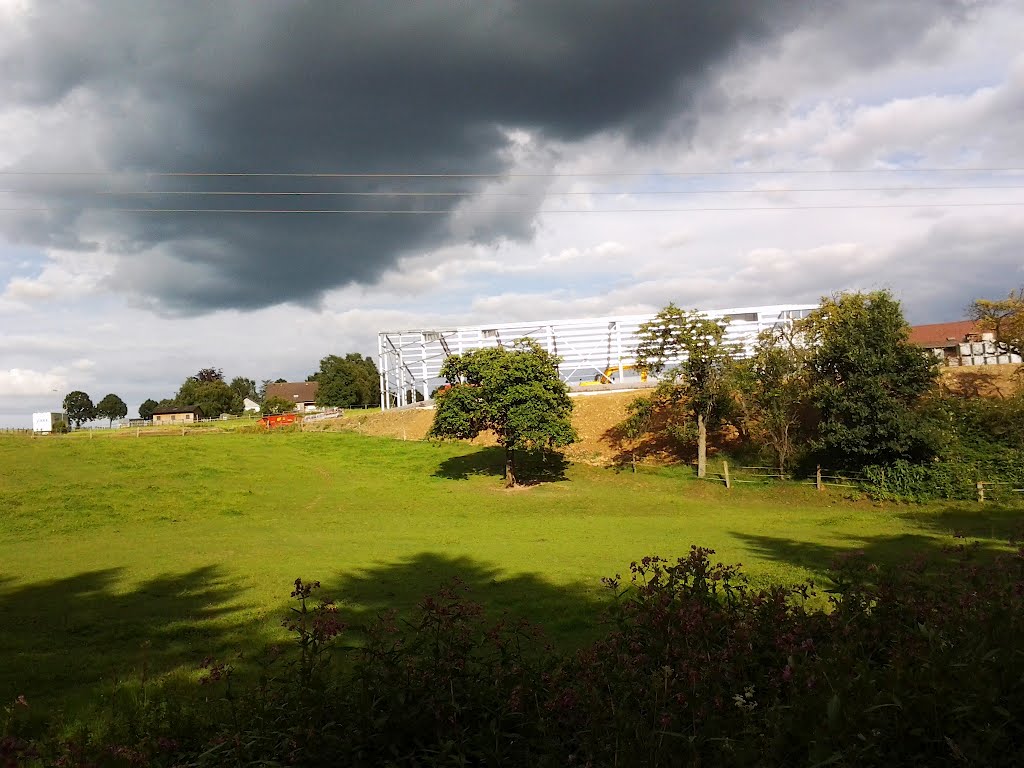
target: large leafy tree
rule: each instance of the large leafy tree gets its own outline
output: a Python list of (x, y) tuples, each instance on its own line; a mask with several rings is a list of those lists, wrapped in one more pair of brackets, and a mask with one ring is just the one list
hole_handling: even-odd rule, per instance
[(335, 355), (329, 355), (321, 359), (319, 371), (310, 376), (308, 380), (318, 382), (316, 401), (317, 405), (331, 407), (348, 407), (373, 404), (380, 401), (379, 374), (376, 365), (370, 357), (361, 356), (357, 353), (350, 353), (342, 357)]
[(440, 372), (451, 385), (437, 392), (434, 420), (429, 434), (434, 438), (471, 439), (486, 431), (492, 431), (505, 450), (505, 479), (509, 488), (517, 484), (515, 452), (521, 449), (549, 449), (567, 445), (575, 441), (577, 436), (571, 422), (572, 403), (566, 386), (559, 376), (557, 367), (559, 359), (530, 340), (518, 340), (511, 349), (500, 347), (481, 349), (447, 358)]
[(849, 468), (888, 463), (898, 459), (917, 461), (931, 457), (938, 447), (934, 428), (917, 407), (935, 384), (938, 374), (935, 358), (909, 341), (909, 329), (898, 302), (886, 291), (850, 293), (822, 299), (821, 307), (797, 325), (811, 351), (808, 362), (811, 401), (819, 412), (818, 434), (815, 445), (825, 459)]
[(972, 318), (987, 330), (993, 331), (998, 344), (1008, 352), (1024, 357), (1024, 286), (1016, 291), (1011, 291), (1008, 297), (1003, 300), (978, 299), (971, 306), (969, 311)]
[(107, 395), (95, 406), (95, 413), (97, 417), (107, 418), (112, 427), (113, 420), (124, 418), (127, 414), (127, 404), (117, 395), (112, 393)]
[(156, 401), (150, 398), (144, 401), (139, 407), (139, 416), (143, 419), (151, 419), (154, 411), (161, 405)]
[(725, 341), (725, 324), (695, 311), (686, 311), (670, 303), (649, 322), (639, 327), (636, 365), (639, 370), (664, 376), (656, 397), (662, 402), (671, 405), (685, 402), (697, 425), (698, 477), (705, 477), (707, 462), (707, 430), (709, 422), (715, 421), (728, 406), (728, 368), (735, 350)]
[(243, 398), (225, 382), (219, 369), (208, 368), (200, 370), (195, 376), (190, 376), (184, 381), (173, 399), (175, 405), (181, 407), (198, 407), (205, 418), (216, 418), (225, 413), (241, 414), (243, 410)]
[(257, 398), (257, 389), (255, 380), (240, 376), (231, 379), (229, 386), (241, 399), (249, 398), (255, 401)]
[(63, 407), (69, 421), (74, 424), (76, 428), (80, 428), (81, 424), (95, 418), (96, 414), (95, 407), (88, 394), (82, 391), (72, 391), (65, 396), (63, 403)]
[(745, 436), (760, 440), (772, 450), (780, 474), (784, 474), (795, 452), (805, 420), (808, 398), (807, 361), (810, 351), (791, 327), (781, 327), (767, 330), (760, 335), (753, 355), (734, 366), (734, 389), (741, 417), (738, 421), (743, 425)]

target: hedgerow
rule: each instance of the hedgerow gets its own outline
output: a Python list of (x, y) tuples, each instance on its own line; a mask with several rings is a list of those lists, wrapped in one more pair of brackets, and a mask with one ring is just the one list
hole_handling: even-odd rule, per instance
[(651, 556), (633, 564), (628, 577), (605, 579), (612, 598), (603, 638), (574, 654), (556, 654), (529, 623), (488, 617), (457, 584), (423, 600), (415, 616), (405, 623), (386, 613), (366, 627), (348, 627), (332, 601), (315, 599), (318, 584), (294, 583), (294, 607), (284, 622), (294, 642), (270, 653), (257, 676), (238, 676), (228, 662), (206, 660), (202, 684), (192, 697), (153, 697), (122, 713), (109, 729), (64, 741), (19, 738), (17, 703), (9, 710), (0, 745), (0, 764), (210, 766), (214, 765), (393, 766), (506, 765), (557, 766), (1016, 766), (1024, 763), (1024, 548), (989, 560), (961, 545), (934, 559), (919, 558), (887, 570), (853, 554), (835, 565), (825, 609), (813, 584), (752, 589), (738, 566), (712, 562), (713, 551), (694, 547), (686, 557), (671, 561)]

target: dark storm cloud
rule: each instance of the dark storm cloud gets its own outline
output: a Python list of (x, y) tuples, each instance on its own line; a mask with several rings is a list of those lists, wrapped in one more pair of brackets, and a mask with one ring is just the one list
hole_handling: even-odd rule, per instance
[[(572, 141), (613, 129), (641, 141), (685, 109), (714, 69), (741, 45), (762, 46), (799, 23), (828, 24), (827, 13), (798, 1), (525, 0), (521, 2), (331, 3), (147, 3), (135, 2), (88, 4), (49, 2), (35, 6), (0, 49), (0, 70), (6, 74), (0, 107), (65, 108), (83, 119), (65, 135), (44, 136), (20, 153), (13, 169), (95, 168), (127, 174), (149, 171), (362, 171), (497, 173), (509, 167), (507, 128), (525, 128), (547, 139)], [(271, 191), (478, 190), (481, 180), (398, 182), (256, 178), (151, 179), (127, 175), (114, 179), (21, 179), (24, 190), (35, 184), (35, 200), (61, 210), (20, 219), (0, 218), (9, 239), (88, 250), (96, 238), (124, 254), (114, 284), (166, 310), (192, 312), (228, 307), (253, 308), (285, 301), (314, 302), (327, 289), (354, 281), (371, 282), (403, 254), (457, 238), (482, 239), (529, 236), (531, 216), (484, 215), (476, 232), (471, 214), (448, 219), (458, 199), (330, 197), (304, 198), (94, 197), (83, 188)], [(82, 212), (89, 207), (399, 208), (430, 206), (444, 215), (346, 215), (138, 214)], [(920, 34), (929, 18), (958, 6), (906, 1), (885, 27), (886, 37)], [(899, 46), (868, 35), (863, 47), (876, 57)], [(857, 4), (872, 8), (869, 19), (891, 3)]]

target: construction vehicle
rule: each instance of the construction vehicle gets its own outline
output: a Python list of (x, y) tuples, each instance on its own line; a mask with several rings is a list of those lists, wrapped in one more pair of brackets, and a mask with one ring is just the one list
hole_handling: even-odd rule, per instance
[[(593, 381), (606, 384), (614, 383), (613, 376), (618, 374), (620, 370), (620, 366), (616, 365), (606, 368), (604, 372), (597, 375)], [(637, 370), (635, 365), (621, 365), (622, 372)], [(641, 381), (647, 382), (647, 370), (639, 370)]]

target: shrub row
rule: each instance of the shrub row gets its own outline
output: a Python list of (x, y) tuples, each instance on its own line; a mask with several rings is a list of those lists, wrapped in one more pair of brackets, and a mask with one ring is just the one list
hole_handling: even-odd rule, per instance
[(710, 550), (696, 548), (675, 562), (650, 557), (633, 564), (629, 578), (605, 580), (614, 597), (603, 639), (570, 656), (546, 649), (532, 626), (505, 618), (491, 622), (457, 585), (425, 600), (407, 625), (386, 614), (364, 629), (347, 627), (332, 602), (315, 600), (315, 584), (295, 583), (295, 607), (286, 622), (295, 643), (270, 655), (257, 679), (239, 677), (223, 662), (206, 661), (203, 696), (145, 701), (116, 719), (109, 730), (64, 742), (31, 742), (18, 738), (14, 715), (0, 744), (0, 761), (62, 765), (543, 766), (1016, 766), (1024, 763), (1024, 549), (986, 562), (962, 546), (936, 560), (917, 559), (892, 570), (880, 570), (855, 555), (838, 564), (825, 611), (810, 584), (749, 589), (739, 567), (712, 563)]
[[(979, 459), (949, 459), (923, 463), (913, 463), (901, 460), (885, 466), (868, 466), (863, 471), (863, 484), (868, 493), (877, 498), (914, 501), (949, 500), (969, 500), (977, 498), (977, 482), (982, 481), (991, 485), (986, 488), (986, 498), (1014, 499), (1013, 489), (1024, 488), (1024, 450), (1003, 449)], [(1016, 497), (1024, 498), (1020, 493)]]

